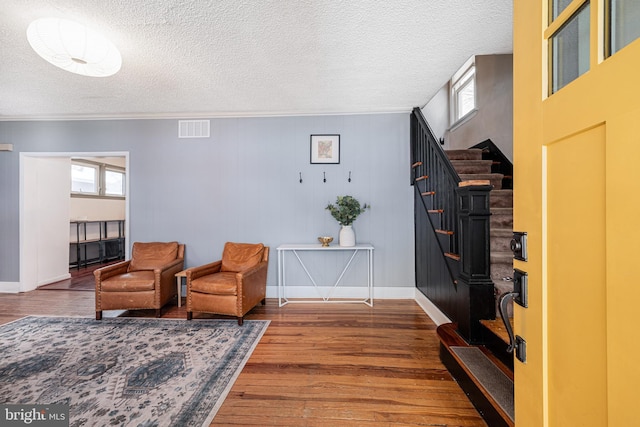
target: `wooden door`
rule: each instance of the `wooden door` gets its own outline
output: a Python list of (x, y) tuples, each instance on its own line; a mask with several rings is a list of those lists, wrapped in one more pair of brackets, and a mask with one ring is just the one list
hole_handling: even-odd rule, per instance
[[(528, 232), (528, 261), (514, 261), (514, 267), (528, 272), (529, 305), (515, 308), (515, 332), (526, 341), (526, 362), (515, 361), (515, 412), (517, 427), (612, 426), (638, 425), (636, 385), (640, 383), (640, 369), (636, 360), (640, 344), (636, 312), (640, 294), (636, 271), (638, 247), (640, 242), (640, 79), (640, 40), (633, 39), (613, 53), (608, 52), (610, 6), (637, 9), (637, 2), (608, 0), (534, 0), (514, 2), (514, 230)], [(578, 40), (577, 45), (560, 33), (573, 25)], [(555, 3), (565, 7), (555, 17), (551, 9)]]

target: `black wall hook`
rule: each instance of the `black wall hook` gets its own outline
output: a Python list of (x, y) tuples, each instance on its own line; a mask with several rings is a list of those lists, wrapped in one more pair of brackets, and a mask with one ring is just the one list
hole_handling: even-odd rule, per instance
[(323, 172), (323, 182), (326, 183), (326, 172)]
[(302, 183), (303, 181), (302, 176), (300, 171), (299, 173), (299, 182)]
[(351, 182), (351, 171), (349, 171), (348, 183), (349, 182)]

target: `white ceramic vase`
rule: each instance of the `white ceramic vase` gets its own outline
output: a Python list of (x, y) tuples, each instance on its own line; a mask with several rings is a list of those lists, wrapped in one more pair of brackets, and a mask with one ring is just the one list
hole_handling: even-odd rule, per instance
[(353, 229), (351, 225), (343, 225), (339, 233), (339, 246), (348, 247), (355, 246), (355, 234)]

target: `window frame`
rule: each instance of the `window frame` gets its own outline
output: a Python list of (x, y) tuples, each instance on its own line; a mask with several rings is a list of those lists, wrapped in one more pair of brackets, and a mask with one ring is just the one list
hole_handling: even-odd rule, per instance
[[(91, 161), (83, 159), (71, 159), (71, 165), (81, 165), (81, 166), (94, 168), (97, 172), (97, 192), (91, 192), (93, 193), (71, 191), (70, 193), (71, 197), (84, 198), (90, 198), (116, 200), (124, 200), (126, 197), (126, 169), (119, 166)], [(123, 177), (122, 195), (106, 194), (106, 171), (108, 170), (114, 172), (122, 173)]]
[(604, 59), (607, 59), (638, 39), (638, 37), (623, 44), (621, 42), (619, 46), (614, 46), (617, 40), (614, 33), (618, 27), (618, 23), (614, 22), (615, 17), (614, 10), (614, 0), (605, 0), (604, 9), (604, 38), (605, 36), (604, 45)]
[[(549, 68), (548, 91), (548, 96), (555, 94), (563, 88), (579, 78), (591, 69), (591, 28), (590, 23), (591, 4), (590, 0), (584, 0), (576, 10), (572, 12), (552, 34), (547, 38), (548, 48), (548, 64)], [(561, 85), (555, 80), (556, 76), (554, 70), (559, 69), (558, 74), (561, 74), (561, 69), (565, 64), (554, 61), (561, 58), (562, 52), (556, 52), (556, 50), (554, 42), (561, 32), (578, 19), (581, 13), (588, 9), (586, 16), (589, 27), (587, 42), (589, 43), (588, 48), (587, 69), (578, 74), (575, 78)], [(558, 46), (557, 50), (562, 50), (562, 46)], [(558, 86), (556, 89), (556, 83)]]
[[(557, 17), (552, 16), (552, 7), (553, 0), (548, 0), (547, 6), (549, 22), (547, 27), (544, 31), (544, 37), (546, 48), (547, 63), (546, 80), (546, 89), (545, 98), (551, 97), (556, 93), (591, 70), (595, 64), (592, 57), (594, 52), (592, 32), (594, 31), (591, 15), (597, 11), (597, 0), (592, 4), (591, 0), (573, 0), (561, 11)], [(552, 46), (554, 37), (566, 27), (588, 4), (590, 9), (589, 16), (589, 64), (588, 69), (569, 82), (554, 90), (554, 72), (554, 63), (553, 59), (554, 52)]]
[[(99, 165), (93, 164), (87, 162), (72, 160), (71, 163), (71, 172), (70, 187), (71, 195), (92, 196), (92, 197), (99, 196), (100, 192), (100, 170)], [(73, 178), (73, 166), (80, 166), (85, 168), (89, 168), (94, 170), (94, 185), (95, 191), (91, 191), (87, 192), (83, 191), (74, 191), (73, 188), (74, 179)]]
[[(477, 91), (476, 76), (475, 57), (472, 56), (453, 76), (450, 81), (450, 91), (449, 95), (450, 111), (451, 129), (467, 120), (478, 111), (477, 100)], [(470, 85), (473, 85), (473, 107), (468, 111), (461, 115), (459, 114), (460, 110), (459, 94)]]
[[(104, 168), (104, 197), (125, 197), (126, 193), (126, 174), (124, 169), (111, 165), (105, 165)], [(117, 194), (111, 193), (107, 193), (106, 175), (108, 172), (121, 174), (122, 178), (122, 184), (121, 193)]]

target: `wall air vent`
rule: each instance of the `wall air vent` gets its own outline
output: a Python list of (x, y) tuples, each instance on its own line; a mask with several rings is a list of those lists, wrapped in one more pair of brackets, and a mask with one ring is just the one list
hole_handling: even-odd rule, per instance
[(178, 138), (206, 138), (210, 137), (210, 120), (179, 120), (179, 133)]

